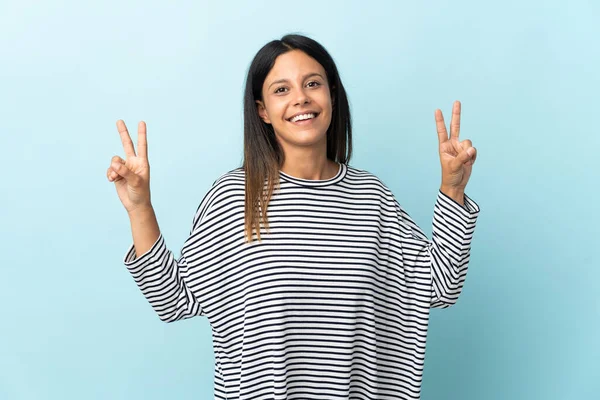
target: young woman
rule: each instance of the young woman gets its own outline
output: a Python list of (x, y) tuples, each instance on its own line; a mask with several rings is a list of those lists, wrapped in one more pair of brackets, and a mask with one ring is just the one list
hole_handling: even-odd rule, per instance
[(433, 236), (431, 242), (398, 203), (390, 190), (375, 175), (348, 165), (352, 150), (350, 113), (346, 94), (333, 59), (319, 43), (301, 35), (288, 35), (265, 45), (255, 56), (248, 71), (244, 102), (244, 165), (219, 176), (200, 203), (179, 259), (169, 250), (159, 229), (150, 198), (146, 129), (144, 122), (139, 123), (137, 154), (123, 121), (117, 123), (127, 158), (114, 157), (107, 173), (130, 217), (133, 241), (123, 261), (161, 321), (170, 322), (195, 316), (206, 316), (212, 327), (215, 358), (214, 397), (225, 399), (419, 399), (430, 307), (448, 307), (456, 302), (466, 277), (471, 241), (479, 208), (464, 192), (477, 153), (469, 140), (459, 141), (460, 102), (454, 104), (449, 138), (441, 111), (435, 113), (442, 173), (441, 184), (434, 207)]

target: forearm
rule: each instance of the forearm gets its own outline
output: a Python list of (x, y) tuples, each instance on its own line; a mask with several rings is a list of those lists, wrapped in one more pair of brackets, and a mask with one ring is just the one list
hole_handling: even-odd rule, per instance
[(153, 244), (158, 240), (160, 232), (156, 216), (153, 207), (149, 206), (150, 207), (141, 208), (130, 213), (129, 214), (133, 240), (136, 254), (136, 258), (142, 255), (152, 248)]
[(433, 236), (431, 252), (432, 256), (432, 281), (434, 293), (432, 300), (432, 307), (446, 307), (455, 303), (462, 290), (468, 267), (470, 255), (470, 247), (479, 210), (479, 206), (466, 195), (462, 194), (465, 205), (460, 205), (457, 198), (452, 198), (441, 189), (434, 209), (433, 228)]

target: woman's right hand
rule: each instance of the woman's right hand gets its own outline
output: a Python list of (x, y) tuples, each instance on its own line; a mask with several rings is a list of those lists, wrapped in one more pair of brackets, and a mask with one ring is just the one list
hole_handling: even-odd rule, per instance
[(146, 125), (143, 121), (138, 124), (138, 154), (136, 154), (133, 143), (123, 120), (117, 120), (117, 126), (126, 156), (125, 160), (118, 156), (114, 156), (111, 161), (111, 164), (107, 171), (107, 177), (109, 181), (114, 182), (119, 198), (127, 211), (129, 213), (142, 208), (151, 208), (150, 187), (149, 183), (150, 175), (150, 169), (147, 154), (147, 148)]

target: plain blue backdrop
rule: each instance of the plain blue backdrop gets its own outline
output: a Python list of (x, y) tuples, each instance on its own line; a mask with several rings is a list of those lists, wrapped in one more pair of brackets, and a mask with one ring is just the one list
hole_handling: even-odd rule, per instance
[(422, 399), (521, 399), (600, 399), (600, 343), (599, 180), (600, 7), (596, 1), (425, 1), (323, 1), (313, 2), (251, 1), (104, 1), (100, 2), (3, 0), (0, 4), (0, 143), (2, 167), (0, 206), (0, 298), (2, 306), (0, 337), (0, 399), (212, 399), (213, 357), (210, 326), (203, 317), (167, 324), (157, 318), (121, 261), (132, 240), (128, 218), (106, 174), (112, 155), (124, 155), (115, 122), (124, 118), (136, 142), (137, 122), (147, 121), (152, 197), (161, 229), (170, 247), (178, 257), (200, 199), (218, 176), (240, 165), (242, 158), (242, 91), (249, 62), (262, 45), (289, 32), (303, 33), (321, 42), (335, 58), (352, 105), (355, 153), (350, 165), (376, 173), (392, 190), (401, 204), (428, 234), (440, 178), (434, 110), (440, 107), (448, 124), (453, 100), (463, 103), (461, 137), (471, 139), (479, 154), (466, 192), (481, 206), (466, 285), (457, 305), (447, 310), (433, 310), (428, 338)]

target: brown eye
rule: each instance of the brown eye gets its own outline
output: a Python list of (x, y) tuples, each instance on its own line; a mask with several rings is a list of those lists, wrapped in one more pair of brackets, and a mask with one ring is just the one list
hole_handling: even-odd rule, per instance
[(320, 86), (320, 83), (316, 81), (312, 81), (307, 84), (309, 85), (313, 83), (317, 85), (311, 86), (309, 87), (315, 87)]
[(284, 89), (285, 89), (285, 87), (280, 87), (276, 89), (274, 93), (283, 93), (279, 90)]

